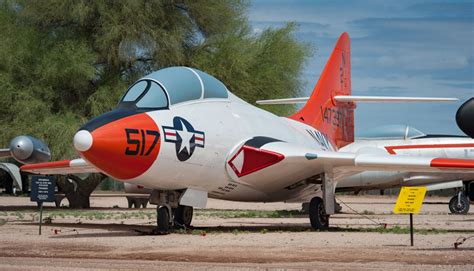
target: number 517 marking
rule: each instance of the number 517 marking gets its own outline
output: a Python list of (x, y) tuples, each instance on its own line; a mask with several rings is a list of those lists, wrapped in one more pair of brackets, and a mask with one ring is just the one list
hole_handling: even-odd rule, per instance
[[(158, 131), (153, 130), (133, 129), (127, 128), (126, 130), (125, 128), (127, 143), (128, 145), (125, 150), (125, 155), (133, 155), (148, 156), (152, 151), (155, 147), (159, 139), (160, 135)], [(146, 135), (150, 135), (154, 137), (153, 141), (148, 150), (145, 153), (146, 143)], [(141, 135), (141, 137), (133, 139), (132, 136), (136, 134), (137, 135)]]

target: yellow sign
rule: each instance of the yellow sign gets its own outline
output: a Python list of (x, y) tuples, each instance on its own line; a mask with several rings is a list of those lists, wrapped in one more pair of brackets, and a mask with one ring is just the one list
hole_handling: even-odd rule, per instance
[(397, 214), (404, 213), (410, 213), (415, 214), (419, 213), (426, 191), (426, 187), (402, 187), (396, 204), (393, 212)]

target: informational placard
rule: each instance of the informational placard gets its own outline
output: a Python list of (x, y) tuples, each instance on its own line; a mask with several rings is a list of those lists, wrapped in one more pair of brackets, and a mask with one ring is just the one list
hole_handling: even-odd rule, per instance
[(55, 202), (55, 194), (54, 196), (56, 186), (55, 182), (55, 178), (51, 176), (32, 176), (31, 183), (31, 190), (30, 197), (31, 201), (34, 201), (38, 203), (39, 211), (39, 235), (41, 235), (42, 220), (43, 206), (43, 202)]
[(398, 199), (393, 211), (394, 213), (399, 214), (409, 214), (410, 220), (410, 234), (411, 246), (414, 246), (414, 235), (413, 218), (413, 214), (418, 214), (421, 208), (426, 191), (426, 187), (402, 187), (400, 191)]
[(30, 197), (31, 201), (40, 202), (55, 202), (55, 194), (54, 196), (56, 186), (55, 182), (55, 178), (51, 176), (32, 176), (31, 183), (31, 192)]
[(426, 187), (402, 187), (396, 204), (393, 212), (397, 214), (418, 214), (421, 208), (426, 191)]

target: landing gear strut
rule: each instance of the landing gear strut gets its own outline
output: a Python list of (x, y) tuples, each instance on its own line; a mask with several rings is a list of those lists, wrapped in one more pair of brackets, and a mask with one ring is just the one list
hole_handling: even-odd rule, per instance
[(336, 182), (334, 181), (334, 177), (332, 173), (325, 173), (320, 175), (321, 185), (322, 197), (315, 197), (310, 201), (309, 208), (309, 215), (312, 228), (319, 230), (327, 230), (329, 227), (329, 219), (330, 215), (335, 213), (336, 209), (335, 194)]
[[(168, 206), (161, 206), (157, 207), (157, 231), (161, 233), (165, 233), (169, 232), (172, 227), (179, 228), (186, 228), (190, 227), (193, 216), (193, 207), (180, 205), (177, 208), (170, 208)], [(170, 210), (171, 209), (171, 214), (169, 210)]]

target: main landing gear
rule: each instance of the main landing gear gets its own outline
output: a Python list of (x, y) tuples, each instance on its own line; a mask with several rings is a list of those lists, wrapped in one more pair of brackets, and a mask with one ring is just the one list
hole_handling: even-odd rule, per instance
[(457, 195), (453, 196), (449, 202), (449, 209), (451, 213), (456, 214), (467, 214), (469, 211), (470, 207), (470, 203), (468, 198), (464, 193), (464, 191), (459, 191)]
[(457, 194), (450, 199), (449, 204), (449, 209), (452, 214), (466, 214), (469, 212), (470, 206), (470, 201), (474, 201), (474, 182), (472, 181), (466, 181), (462, 184), (464, 184), (463, 188), (459, 190)]
[(327, 230), (329, 227), (329, 216), (330, 215), (326, 214), (324, 203), (322, 198), (318, 197), (314, 197), (310, 202), (309, 207), (309, 216), (312, 228), (314, 229), (323, 230)]
[(313, 229), (320, 230), (329, 230), (329, 221), (330, 215), (335, 213), (336, 209), (335, 194), (335, 190), (336, 184), (334, 181), (333, 174), (325, 173), (320, 175), (319, 179), (321, 184), (322, 197), (316, 197), (312, 198), (309, 204), (309, 209), (308, 211), (311, 225)]

